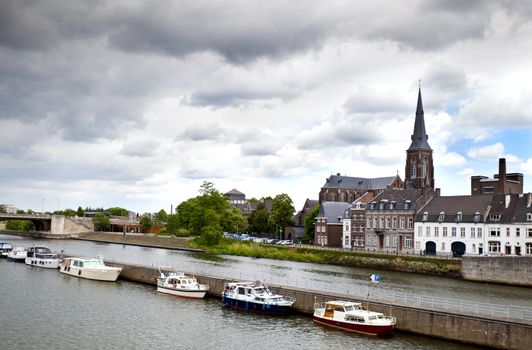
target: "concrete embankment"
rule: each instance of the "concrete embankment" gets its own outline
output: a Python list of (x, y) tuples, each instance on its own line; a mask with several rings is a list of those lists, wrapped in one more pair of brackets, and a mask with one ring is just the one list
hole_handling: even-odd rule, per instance
[[(462, 277), (467, 280), (505, 284), (532, 287), (532, 256), (464, 256), (462, 259)], [(532, 349), (532, 338), (530, 341)]]
[[(397, 317), (397, 329), (403, 331), (461, 342), (500, 349), (518, 349), (529, 350), (532, 343), (532, 324), (523, 323), (500, 319), (492, 319), (455, 313), (435, 311), (388, 303), (371, 301), (369, 305), (370, 309)], [(338, 293), (338, 294), (278, 285), (269, 285), (273, 292), (296, 298), (295, 309), (302, 313), (312, 315), (315, 302), (324, 302), (330, 300), (347, 299), (354, 300), (353, 297)], [(122, 266), (123, 270), (120, 278), (126, 280), (148, 284), (155, 285), (159, 272), (157, 267), (118, 263), (109, 261), (108, 265)], [(199, 282), (210, 285), (209, 295), (220, 298), (225, 283), (228, 279), (210, 276), (196, 275)]]
[(93, 232), (89, 233), (84, 233), (73, 239), (107, 243), (122, 244), (158, 248), (180, 250), (199, 252), (204, 252), (200, 249), (187, 248), (187, 241), (190, 238), (178, 237), (167, 237), (163, 236), (159, 237), (150, 235), (127, 234), (127, 235), (112, 233), (102, 233)]

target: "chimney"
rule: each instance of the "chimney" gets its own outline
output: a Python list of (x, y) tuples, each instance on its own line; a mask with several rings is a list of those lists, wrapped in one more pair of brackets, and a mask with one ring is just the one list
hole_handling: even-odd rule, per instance
[(505, 194), (506, 174), (506, 162), (505, 158), (500, 158), (499, 161), (499, 194)]

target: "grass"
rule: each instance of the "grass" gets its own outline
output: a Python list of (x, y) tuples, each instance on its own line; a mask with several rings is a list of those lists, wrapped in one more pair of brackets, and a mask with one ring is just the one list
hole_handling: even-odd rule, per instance
[(363, 267), (424, 273), (456, 277), (460, 276), (461, 266), (460, 261), (454, 260), (415, 256), (408, 256), (363, 252), (349, 252), (302, 247), (293, 247), (259, 244), (248, 241), (239, 241), (223, 239), (219, 245), (209, 246), (201, 243), (198, 239), (188, 242), (190, 247), (203, 249), (211, 253), (283, 260), (302, 262), (338, 265), (342, 266)]

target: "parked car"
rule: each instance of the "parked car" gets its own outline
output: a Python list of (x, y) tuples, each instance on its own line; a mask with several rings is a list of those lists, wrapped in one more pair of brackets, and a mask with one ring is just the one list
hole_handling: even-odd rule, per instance
[(294, 244), (293, 240), (283, 240), (278, 242), (277, 243), (277, 244), (282, 245), (290, 245)]
[(275, 244), (280, 240), (276, 239), (267, 239), (266, 243), (269, 244)]

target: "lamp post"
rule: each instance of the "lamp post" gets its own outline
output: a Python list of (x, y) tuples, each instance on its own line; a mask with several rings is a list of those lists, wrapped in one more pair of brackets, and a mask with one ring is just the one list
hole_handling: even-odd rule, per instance
[(41, 213), (44, 214), (44, 208), (45, 202), (45, 198), (43, 198), (42, 201), (42, 209)]

